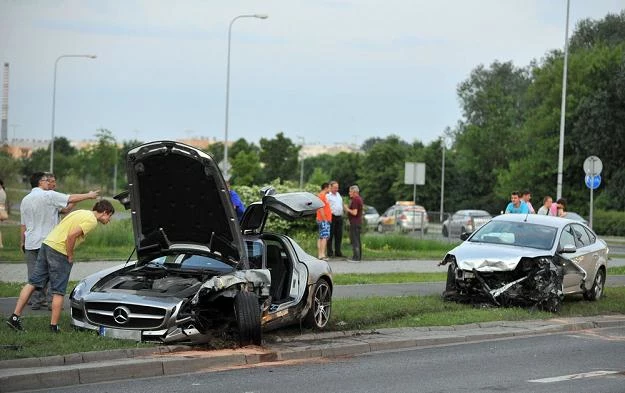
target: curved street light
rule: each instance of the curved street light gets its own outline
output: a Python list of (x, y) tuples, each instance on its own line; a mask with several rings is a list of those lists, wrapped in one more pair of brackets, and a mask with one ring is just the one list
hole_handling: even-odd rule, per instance
[(53, 174), (54, 154), (54, 149), (55, 127), (55, 107), (56, 85), (56, 79), (58, 63), (62, 58), (75, 57), (94, 59), (98, 56), (94, 55), (85, 55), (81, 54), (77, 55), (71, 54), (64, 54), (66, 55), (61, 55), (56, 59), (54, 69), (53, 89), (52, 106), (51, 136), (50, 149), (50, 166), (49, 171)]
[(229, 97), (230, 75), (230, 64), (231, 42), (232, 25), (237, 19), (244, 18), (248, 18), (267, 19), (269, 15), (261, 14), (252, 14), (248, 15), (240, 15), (233, 18), (229, 24), (228, 37), (227, 62), (226, 96), (225, 115), (225, 126), (224, 149), (223, 167), (222, 169), (223, 175), (225, 180), (229, 180), (230, 176), (229, 175), (230, 170), (228, 160), (228, 134), (229, 112)]

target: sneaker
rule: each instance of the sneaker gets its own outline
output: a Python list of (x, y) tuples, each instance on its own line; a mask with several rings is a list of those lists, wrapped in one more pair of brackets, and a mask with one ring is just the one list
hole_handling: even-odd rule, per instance
[(21, 318), (17, 315), (13, 314), (6, 322), (11, 328), (17, 331), (24, 331)]
[(49, 328), (51, 332), (55, 333), (59, 333), (60, 331), (60, 329), (58, 325), (49, 325)]

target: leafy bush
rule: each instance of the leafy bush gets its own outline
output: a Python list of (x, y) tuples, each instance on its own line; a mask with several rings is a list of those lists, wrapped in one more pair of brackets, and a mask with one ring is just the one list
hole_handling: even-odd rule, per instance
[[(297, 232), (316, 231), (316, 225), (314, 216), (310, 218), (306, 219), (297, 220), (290, 222), (283, 219), (274, 214), (270, 214), (265, 229), (272, 232), (284, 233), (290, 236)], [(233, 188), (239, 195), (247, 208), (251, 203), (261, 201), (261, 196), (260, 191), (262, 187), (271, 186), (276, 190), (276, 193), (282, 193), (302, 191), (294, 182), (285, 181), (281, 184), (279, 179), (275, 179), (271, 184), (260, 186), (241, 186)], [(305, 185), (304, 191), (308, 191), (316, 196), (320, 190), (310, 185)]]
[(615, 211), (595, 210), (593, 213), (593, 228), (597, 234), (607, 236), (625, 236), (625, 212)]

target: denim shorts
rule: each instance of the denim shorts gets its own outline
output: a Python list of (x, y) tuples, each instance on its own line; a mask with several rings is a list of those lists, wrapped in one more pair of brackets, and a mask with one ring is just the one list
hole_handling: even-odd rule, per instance
[(318, 224), (319, 238), (320, 239), (328, 239), (330, 235), (330, 222), (326, 221), (318, 221), (317, 224)]
[(45, 244), (42, 244), (37, 259), (33, 274), (29, 278), (29, 283), (38, 289), (42, 289), (49, 280), (50, 286), (49, 293), (60, 295), (65, 295), (72, 266), (66, 255), (62, 254)]

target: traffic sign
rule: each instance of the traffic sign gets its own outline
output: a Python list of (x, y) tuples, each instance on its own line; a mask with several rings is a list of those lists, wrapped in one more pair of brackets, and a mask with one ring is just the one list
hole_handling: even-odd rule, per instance
[(603, 166), (601, 161), (598, 157), (593, 155), (586, 158), (583, 164), (583, 168), (586, 175), (591, 176), (595, 175), (600, 175)]
[(588, 188), (592, 190), (597, 189), (601, 183), (601, 177), (602, 176), (598, 175), (593, 176), (587, 175), (585, 177), (585, 183)]

